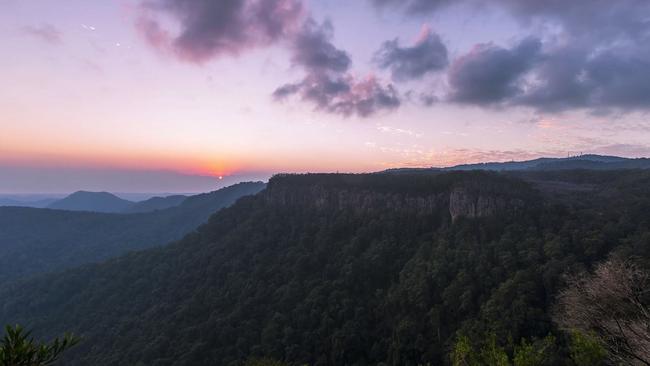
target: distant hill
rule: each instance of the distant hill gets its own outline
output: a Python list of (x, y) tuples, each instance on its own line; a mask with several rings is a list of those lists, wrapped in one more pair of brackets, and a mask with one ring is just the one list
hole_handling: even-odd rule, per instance
[(95, 192), (79, 191), (70, 195), (47, 206), (47, 208), (60, 210), (98, 212), (107, 213), (118, 213), (123, 211), (133, 205), (133, 202), (122, 199), (108, 192)]
[(40, 208), (44, 208), (57, 201), (58, 199), (54, 198), (50, 198), (34, 200), (25, 200), (13, 198), (4, 197), (0, 197), (0, 207), (4, 206), (23, 207)]
[(204, 222), (215, 212), (232, 204), (243, 196), (254, 194), (264, 189), (265, 184), (260, 182), (251, 182), (238, 184), (209, 193), (191, 197), (178, 206), (147, 213), (121, 214), (13, 207), (0, 207), (0, 282), (40, 273), (62, 270), (83, 264), (105, 260), (128, 252), (165, 244), (181, 238)]
[(565, 158), (541, 158), (525, 161), (497, 162), (466, 164), (442, 168), (404, 168), (392, 169), (385, 171), (391, 173), (401, 173), (435, 171), (460, 171), (479, 170), (502, 171), (541, 170), (555, 170), (578, 169), (603, 170), (640, 169), (650, 169), (650, 159), (644, 158), (639, 158), (633, 159), (614, 156), (608, 156), (589, 154)]
[(183, 195), (171, 195), (173, 196), (161, 197), (153, 197), (147, 200), (139, 202), (134, 203), (129, 206), (121, 212), (124, 213), (139, 213), (150, 212), (169, 208), (177, 206), (187, 199), (187, 196)]
[[(264, 193), (244, 198), (213, 216), (199, 230), (170, 245), (135, 253), (100, 263), (0, 287), (0, 324), (21, 323), (36, 331), (35, 336), (48, 339), (65, 331), (73, 331), (84, 340), (63, 357), (65, 366), (152, 365), (195, 366), (242, 365), (248, 357), (271, 357), (295, 365), (446, 365), (455, 339), (461, 334), (480, 340), (488, 330), (502, 344), (518, 344), (521, 338), (538, 340), (550, 334), (565, 337), (550, 319), (556, 293), (564, 287), (564, 273), (591, 267), (614, 253), (650, 259), (650, 171), (565, 171), (516, 173), (472, 172), (439, 172), (426, 174), (290, 175), (273, 177)], [(549, 365), (571, 365), (568, 348), (563, 341)], [(559, 184), (579, 188), (566, 195), (567, 203), (548, 201)], [(536, 188), (543, 182), (551, 183), (552, 189), (542, 193)]]

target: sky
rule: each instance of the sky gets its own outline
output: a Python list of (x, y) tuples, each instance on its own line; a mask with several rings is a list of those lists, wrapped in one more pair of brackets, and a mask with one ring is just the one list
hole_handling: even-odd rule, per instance
[(3, 0), (0, 15), (0, 77), (4, 84), (0, 91), (0, 193), (68, 192), (80, 189), (126, 192), (196, 192), (210, 190), (236, 181), (263, 179), (280, 172), (366, 172), (398, 167), (446, 166), (474, 162), (522, 160), (543, 156), (594, 153), (635, 157), (650, 156), (650, 3), (646, 0), (454, 0), (20, 0)]

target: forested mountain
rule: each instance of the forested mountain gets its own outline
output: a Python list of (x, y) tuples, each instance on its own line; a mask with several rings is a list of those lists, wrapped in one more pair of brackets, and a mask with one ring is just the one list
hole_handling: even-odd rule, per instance
[(257, 193), (266, 186), (263, 182), (242, 183), (213, 192), (186, 198), (181, 205), (153, 212), (133, 214), (114, 214), (14, 207), (0, 207), (0, 283), (5, 281), (35, 274), (66, 269), (87, 263), (100, 261), (120, 255), (130, 251), (139, 250), (167, 243), (181, 238), (206, 221), (215, 212), (222, 208), (230, 205), (243, 196)]
[(440, 171), (466, 171), (477, 170), (500, 171), (527, 171), (544, 170), (548, 171), (557, 170), (574, 170), (578, 169), (601, 170), (644, 169), (650, 169), (650, 159), (644, 158), (626, 158), (614, 156), (608, 156), (589, 154), (581, 155), (564, 158), (546, 158), (546, 157), (525, 161), (497, 162), (485, 163), (465, 164), (442, 168), (413, 168), (391, 169), (386, 172), (395, 173), (406, 173)]
[[(479, 341), (486, 331), (494, 332), (500, 343), (555, 333), (562, 344), (562, 336), (550, 320), (549, 309), (563, 283), (563, 273), (592, 266), (614, 252), (650, 259), (650, 170), (609, 172), (565, 171), (507, 175), (488, 172), (462, 172), (415, 174), (331, 175), (275, 176), (269, 183), (267, 189), (215, 214), (199, 230), (170, 245), (132, 254), (103, 263), (7, 285), (0, 290), (0, 323), (22, 323), (49, 337), (72, 329), (84, 340), (66, 356), (65, 365), (239, 365), (250, 356), (267, 356), (298, 365), (391, 365), (446, 364), (451, 346), (459, 332)], [(567, 352), (561, 346), (557, 354), (560, 365)]]
[(133, 202), (122, 199), (108, 192), (96, 192), (78, 191), (60, 200), (54, 202), (46, 207), (51, 209), (75, 211), (104, 212), (102, 213), (118, 213), (123, 211), (133, 204)]
[(134, 203), (121, 211), (121, 213), (139, 213), (150, 212), (169, 208), (177, 206), (181, 204), (188, 197), (184, 195), (170, 195), (172, 196), (160, 197), (153, 197), (149, 199), (139, 202)]
[(0, 196), (0, 207), (5, 206), (21, 207), (44, 208), (58, 200), (59, 199), (53, 198), (49, 198), (29, 199), (21, 198), (13, 196)]

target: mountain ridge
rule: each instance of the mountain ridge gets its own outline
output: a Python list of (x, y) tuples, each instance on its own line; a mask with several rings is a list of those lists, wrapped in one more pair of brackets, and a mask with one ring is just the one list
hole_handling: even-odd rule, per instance
[[(407, 175), (283, 175), (272, 178), (267, 189), (213, 215), (206, 224), (177, 242), (55, 275), (24, 281), (0, 289), (0, 321), (22, 322), (48, 336), (72, 329), (86, 340), (65, 358), (65, 365), (157, 365), (166, 366), (241, 365), (249, 357), (271, 357), (295, 364), (327, 365), (422, 364), (443, 364), (457, 333), (482, 335), (488, 325), (501, 340), (545, 336), (557, 330), (549, 318), (554, 295), (562, 286), (563, 272), (592, 265), (616, 250), (650, 256), (647, 246), (650, 171), (607, 172), (566, 172), (547, 174), (541, 171), (532, 176), (537, 180), (591, 183), (595, 190), (569, 195), (575, 206), (550, 203), (532, 184), (517, 177), (493, 172), (441, 172)], [(502, 197), (502, 202), (476, 216), (481, 196), (484, 202)], [(458, 191), (463, 192), (456, 219), (447, 204)], [(584, 201), (583, 194), (594, 198)]]
[(564, 158), (556, 158), (542, 157), (530, 160), (520, 161), (475, 163), (455, 165), (450, 167), (410, 168), (396, 168), (382, 171), (386, 173), (405, 173), (412, 172), (445, 171), (485, 170), (500, 171), (545, 170), (557, 170), (580, 169), (603, 170), (640, 169), (650, 169), (650, 159), (646, 158), (629, 158), (614, 156), (591, 154), (586, 154)]
[(117, 213), (125, 210), (134, 204), (134, 202), (120, 198), (113, 194), (108, 192), (94, 192), (79, 190), (62, 199), (54, 202), (46, 207), (52, 209), (75, 211), (100, 212), (103, 213)]
[(230, 205), (243, 196), (257, 193), (266, 186), (262, 181), (236, 184), (210, 193), (199, 195), (176, 206), (152, 212), (124, 214), (29, 208), (21, 207), (0, 207), (0, 282), (37, 274), (68, 269), (80, 265), (104, 260), (133, 251), (166, 244), (171, 241), (179, 239), (203, 223), (216, 211)]

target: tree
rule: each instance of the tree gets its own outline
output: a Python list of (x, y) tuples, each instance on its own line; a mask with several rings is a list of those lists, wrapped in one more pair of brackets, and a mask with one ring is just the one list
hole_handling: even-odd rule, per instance
[(493, 333), (489, 333), (483, 335), (484, 343), (477, 353), (470, 340), (467, 336), (459, 336), (450, 355), (453, 366), (543, 366), (549, 364), (551, 358), (551, 354), (555, 352), (556, 344), (556, 338), (550, 335), (541, 340), (537, 339), (530, 341), (522, 339), (520, 345), (514, 345), (514, 350), (512, 360), (509, 356), (505, 349), (498, 344), (496, 335)]
[(576, 366), (595, 366), (602, 365), (606, 355), (606, 351), (599, 340), (595, 336), (581, 333), (581, 332), (575, 330), (571, 332), (570, 351), (570, 356)]
[(460, 336), (457, 341), (454, 345), (451, 355), (452, 366), (470, 366), (474, 365), (478, 362), (475, 360), (476, 356), (471, 343), (470, 339), (466, 336)]
[(15, 327), (7, 326), (5, 329), (6, 333), (0, 344), (0, 366), (43, 366), (52, 365), (64, 351), (78, 343), (79, 339), (69, 334), (65, 334), (63, 338), (57, 338), (48, 344), (39, 343), (30, 337), (30, 332), (26, 331), (21, 326), (17, 325)]
[(633, 261), (613, 258), (597, 266), (593, 274), (582, 273), (569, 278), (568, 287), (559, 293), (555, 319), (560, 326), (571, 331), (578, 331), (584, 334), (592, 334), (608, 352), (609, 357), (615, 362), (630, 365), (650, 365), (650, 274), (642, 269)]
[(550, 335), (543, 339), (533, 342), (529, 342), (522, 338), (520, 345), (515, 346), (513, 360), (514, 366), (542, 366), (547, 364), (551, 358), (551, 354), (555, 353), (556, 344), (556, 340), (554, 336)]
[(250, 358), (245, 362), (244, 366), (287, 366), (287, 364), (283, 362), (279, 361), (269, 358)]

